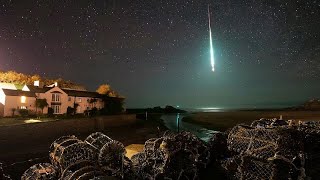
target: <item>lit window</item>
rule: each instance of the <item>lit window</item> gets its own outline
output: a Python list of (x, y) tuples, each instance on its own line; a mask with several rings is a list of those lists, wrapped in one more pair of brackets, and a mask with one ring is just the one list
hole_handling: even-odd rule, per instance
[(60, 102), (60, 94), (52, 94), (52, 102)]
[(27, 109), (27, 107), (25, 106), (21, 106), (20, 109)]
[(21, 96), (21, 103), (26, 103), (26, 96)]
[(78, 102), (82, 102), (82, 99), (80, 98), (78, 98)]

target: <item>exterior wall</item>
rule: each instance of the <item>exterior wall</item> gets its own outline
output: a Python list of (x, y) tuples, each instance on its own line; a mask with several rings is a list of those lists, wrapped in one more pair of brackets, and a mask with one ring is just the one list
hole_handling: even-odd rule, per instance
[(0, 103), (0, 117), (3, 117), (4, 115), (4, 104)]
[[(102, 100), (98, 98), (94, 98), (97, 99), (97, 102), (91, 103), (89, 103), (91, 99), (94, 99), (90, 97), (77, 97), (69, 96), (71, 99), (71, 101), (68, 101), (68, 106), (73, 107), (74, 107), (74, 103), (76, 103), (80, 106), (77, 107), (77, 113), (84, 113), (85, 110), (90, 110), (95, 107), (98, 109), (102, 109), (104, 106), (104, 104)], [(81, 98), (81, 102), (80, 100)]]
[[(26, 106), (28, 110), (30, 110), (34, 112), (38, 111), (38, 113), (41, 113), (41, 109), (36, 107), (35, 104), (36, 99), (46, 99), (48, 104), (48, 106), (43, 109), (43, 113), (46, 114), (48, 113), (48, 107), (51, 107), (56, 104), (56, 105), (60, 105), (60, 113), (58, 114), (63, 114), (67, 113), (67, 108), (70, 107), (74, 108), (74, 103), (77, 103), (79, 105), (76, 113), (83, 113), (87, 110), (90, 110), (95, 107), (98, 109), (100, 109), (104, 108), (104, 102), (101, 100), (103, 99), (95, 98), (97, 101), (93, 103), (90, 103), (91, 97), (80, 97), (68, 96), (63, 90), (58, 87), (55, 87), (44, 93), (36, 93), (37, 98), (33, 97), (26, 97), (27, 99), (25, 104), (21, 104), (21, 97), (19, 96), (6, 96), (3, 92), (1, 88), (0, 89), (0, 116), (12, 116), (12, 108), (18, 109), (17, 110), (14, 115), (18, 115), (18, 110), (22, 106)], [(60, 96), (60, 102), (52, 102), (52, 94), (54, 93), (56, 92), (61, 95)], [(30, 89), (25, 86), (24, 85), (24, 90), (27, 91)]]
[(0, 117), (3, 117), (4, 115), (4, 111), (5, 99), (6, 97), (2, 89), (0, 87)]
[[(77, 108), (77, 113), (84, 113), (84, 111), (88, 109), (88, 110), (90, 109), (90, 105), (88, 101), (90, 98), (84, 97), (76, 97), (76, 103), (80, 104), (79, 105)], [(81, 102), (80, 100), (81, 98)]]
[[(42, 93), (43, 98), (47, 99), (48, 107), (52, 107), (53, 103), (54, 104), (56, 103), (52, 101), (52, 94), (54, 94), (54, 92), (59, 92), (60, 94), (60, 104), (61, 102), (60, 110), (60, 114), (64, 114), (67, 113), (68, 103), (67, 104), (68, 100), (68, 95), (62, 90), (58, 87), (55, 87), (51, 89), (45, 93)], [(47, 111), (46, 112), (47, 114)]]
[(6, 96), (5, 101), (4, 111), (3, 116), (12, 116), (12, 109), (14, 108), (16, 109), (15, 114), (16, 115), (20, 114), (18, 113), (18, 109), (19, 110), (21, 106), (24, 106), (29, 110), (33, 112), (35, 112), (35, 104), (36, 98), (34, 97), (26, 97), (26, 103), (21, 103), (21, 96)]

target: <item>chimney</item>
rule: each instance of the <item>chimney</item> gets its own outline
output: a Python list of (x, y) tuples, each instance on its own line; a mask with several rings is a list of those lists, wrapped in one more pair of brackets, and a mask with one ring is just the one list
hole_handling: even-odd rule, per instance
[(40, 81), (38, 80), (36, 81), (34, 81), (34, 85), (35, 87), (39, 87), (40, 85)]

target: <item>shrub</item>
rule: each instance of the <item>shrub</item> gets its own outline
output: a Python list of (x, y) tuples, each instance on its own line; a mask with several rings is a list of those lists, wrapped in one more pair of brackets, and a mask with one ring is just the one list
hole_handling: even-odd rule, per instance
[(67, 109), (67, 115), (69, 116), (74, 114), (75, 112), (75, 108), (73, 108), (69, 106)]
[(29, 110), (25, 109), (19, 109), (19, 114), (23, 117), (25, 117), (29, 115)]
[(48, 116), (51, 117), (52, 117), (54, 112), (53, 108), (49, 107), (48, 110)]

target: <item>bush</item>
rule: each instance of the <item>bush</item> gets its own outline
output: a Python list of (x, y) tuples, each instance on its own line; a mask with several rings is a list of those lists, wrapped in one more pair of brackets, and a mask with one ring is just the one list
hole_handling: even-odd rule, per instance
[(90, 116), (96, 116), (98, 113), (98, 109), (95, 107), (90, 110), (89, 111)]
[(19, 114), (23, 117), (27, 117), (29, 114), (29, 110), (25, 109), (19, 109)]
[(109, 97), (105, 97), (104, 100), (104, 108), (101, 109), (100, 112), (103, 115), (112, 115), (119, 114), (123, 113), (123, 106), (124, 102), (122, 101), (125, 99)]
[(75, 108), (73, 108), (69, 106), (67, 109), (67, 115), (69, 116), (74, 114), (75, 112)]
[(48, 110), (48, 116), (51, 117), (52, 117), (54, 112), (53, 108), (49, 107)]

